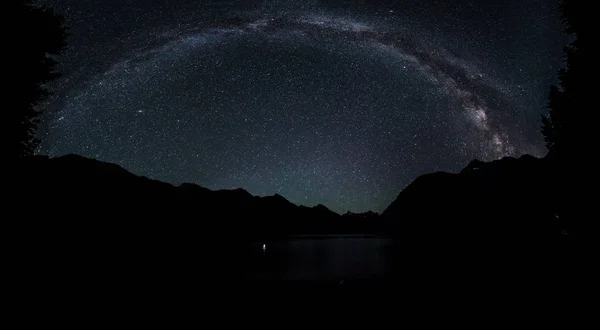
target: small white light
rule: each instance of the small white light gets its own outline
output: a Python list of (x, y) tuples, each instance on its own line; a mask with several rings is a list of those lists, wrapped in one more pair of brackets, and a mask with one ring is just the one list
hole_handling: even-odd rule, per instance
[(263, 244), (262, 247), (263, 252), (267, 251), (266, 250), (266, 244)]

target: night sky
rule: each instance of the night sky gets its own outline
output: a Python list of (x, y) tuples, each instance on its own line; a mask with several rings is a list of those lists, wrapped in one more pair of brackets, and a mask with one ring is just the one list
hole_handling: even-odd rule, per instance
[(338, 212), (382, 211), (416, 176), (437, 170), (457, 172), (473, 159), (488, 160), (528, 153), (540, 157), (546, 153), (540, 131), (540, 114), (544, 113), (550, 84), (554, 82), (566, 42), (558, 16), (558, 0), (433, 1), (423, 0), (372, 1), (286, 1), (80, 0), (38, 0), (62, 13), (70, 30), (69, 47), (61, 61), (62, 78), (50, 87), (55, 93), (44, 107), (45, 113), (40, 132), (44, 141), (38, 152), (55, 156), (74, 153), (118, 164), (136, 174), (173, 183), (192, 182), (211, 189), (244, 188), (254, 195), (271, 195), (277, 193), (296, 203), (310, 206), (321, 203)]

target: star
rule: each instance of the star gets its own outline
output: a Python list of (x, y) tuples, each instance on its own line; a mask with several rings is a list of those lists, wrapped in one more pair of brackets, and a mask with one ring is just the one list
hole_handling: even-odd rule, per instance
[(134, 173), (175, 184), (190, 182), (212, 189), (243, 188), (258, 196), (281, 194), (294, 203), (308, 205), (324, 204), (337, 212), (383, 211), (404, 187), (421, 174), (438, 171), (458, 172), (473, 159), (488, 160), (525, 154), (544, 156), (545, 150), (539, 127), (539, 115), (547, 104), (547, 92), (563, 55), (560, 22), (531, 26), (516, 18), (536, 12), (544, 22), (554, 22), (559, 7), (539, 3), (523, 5), (515, 0), (504, 12), (487, 7), (483, 2), (466, 6), (460, 0), (454, 9), (434, 1), (408, 0), (385, 10), (367, 4), (339, 7), (305, 2), (283, 1), (278, 5), (246, 7), (230, 3), (209, 7), (181, 0), (148, 2), (133, 0), (109, 6), (94, 3), (50, 0), (37, 2), (50, 5), (65, 15), (70, 31), (69, 50), (61, 60), (63, 78), (53, 86), (54, 96), (45, 108), (42, 152), (53, 156), (75, 153), (118, 164)]

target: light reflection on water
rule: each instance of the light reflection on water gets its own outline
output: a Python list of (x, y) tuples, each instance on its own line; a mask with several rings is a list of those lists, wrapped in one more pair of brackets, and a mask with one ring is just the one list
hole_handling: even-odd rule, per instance
[(250, 275), (251, 279), (270, 280), (337, 280), (370, 279), (383, 277), (391, 265), (391, 251), (392, 243), (391, 239), (365, 236), (325, 236), (321, 237), (295, 237), (284, 240), (263, 241), (254, 243), (252, 248), (255, 252), (252, 259), (253, 268)]

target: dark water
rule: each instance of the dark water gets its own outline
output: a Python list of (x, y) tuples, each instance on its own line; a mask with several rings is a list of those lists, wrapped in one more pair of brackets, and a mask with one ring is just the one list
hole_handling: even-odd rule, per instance
[(251, 279), (260, 280), (321, 281), (368, 280), (383, 278), (391, 267), (391, 257), (392, 239), (366, 236), (313, 236), (311, 237), (294, 237), (283, 240), (271, 240), (255, 242), (252, 247), (253, 251)]

